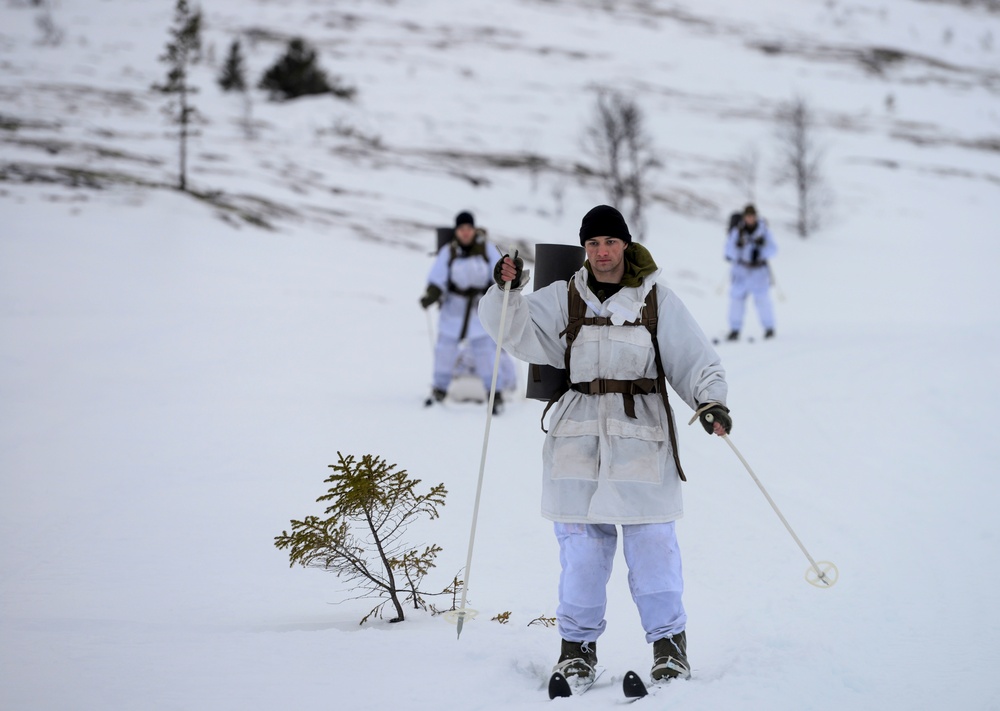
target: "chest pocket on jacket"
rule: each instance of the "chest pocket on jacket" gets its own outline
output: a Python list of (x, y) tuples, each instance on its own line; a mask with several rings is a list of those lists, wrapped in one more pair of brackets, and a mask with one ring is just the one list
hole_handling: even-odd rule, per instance
[(640, 326), (613, 326), (609, 328), (608, 339), (611, 351), (610, 355), (611, 373), (608, 377), (625, 380), (647, 377), (655, 377), (655, 353), (652, 346), (651, 336), (647, 328)]

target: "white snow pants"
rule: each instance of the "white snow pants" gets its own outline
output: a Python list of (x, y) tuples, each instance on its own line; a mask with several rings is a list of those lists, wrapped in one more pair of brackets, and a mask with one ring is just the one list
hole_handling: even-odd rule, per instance
[(775, 328), (775, 322), (772, 302), (770, 296), (770, 273), (767, 266), (753, 267), (737, 264), (732, 267), (730, 295), (729, 322), (732, 331), (741, 331), (744, 319), (745, 305), (748, 294), (753, 296), (758, 316), (762, 326), (765, 330)]
[[(561, 575), (559, 585), (559, 603), (556, 614), (559, 633), (563, 639), (575, 642), (596, 641), (606, 628), (605, 614), (607, 603), (606, 586), (610, 577), (617, 544), (616, 525), (555, 523), (555, 531), (560, 547)], [(687, 619), (682, 602), (683, 582), (680, 551), (677, 543), (674, 522), (669, 523), (622, 525), (624, 557), (629, 570), (628, 581), (632, 597), (638, 609), (647, 643), (684, 631)]]
[[(433, 388), (447, 391), (452, 379), (459, 352), (460, 344), (458, 339), (440, 334), (435, 347), (435, 359), (433, 377)], [(486, 393), (490, 390), (496, 350), (496, 342), (487, 335), (467, 340), (467, 346), (472, 353), (475, 372), (483, 383)], [(513, 389), (516, 384), (516, 372), (511, 357), (505, 352), (501, 352), (501, 366), (498, 371), (497, 390), (501, 392)]]

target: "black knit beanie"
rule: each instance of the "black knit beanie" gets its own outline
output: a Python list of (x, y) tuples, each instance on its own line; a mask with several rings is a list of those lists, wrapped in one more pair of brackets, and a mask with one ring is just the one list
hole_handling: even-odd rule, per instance
[(474, 218), (471, 213), (463, 211), (456, 216), (455, 223), (456, 228), (464, 224), (472, 225), (474, 228), (475, 224)]
[(590, 210), (583, 218), (579, 234), (581, 245), (585, 245), (587, 240), (594, 237), (614, 237), (622, 240), (628, 245), (632, 239), (623, 216), (617, 209), (606, 205), (600, 205)]

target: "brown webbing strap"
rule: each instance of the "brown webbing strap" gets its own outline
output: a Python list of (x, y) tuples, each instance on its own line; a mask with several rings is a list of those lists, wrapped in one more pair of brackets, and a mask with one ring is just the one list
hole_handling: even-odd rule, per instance
[(634, 380), (595, 379), (587, 383), (572, 383), (569, 389), (589, 395), (609, 393), (623, 394), (623, 402), (626, 415), (632, 419), (636, 419), (634, 394), (650, 394), (658, 391), (658, 381), (653, 379), (645, 378)]
[(566, 348), (564, 354), (564, 370), (566, 377), (566, 382), (560, 388), (555, 391), (541, 414), (540, 425), (543, 432), (548, 433), (544, 425), (545, 417), (549, 410), (570, 388), (569, 376), (572, 345), (580, 329), (584, 324), (586, 312), (586, 305), (576, 288), (572, 279), (568, 283), (568, 319), (567, 326), (558, 336), (566, 338)]
[(668, 420), (668, 430), (674, 461), (681, 481), (687, 481), (680, 462), (675, 424), (666, 385), (665, 373), (663, 368), (657, 336), (658, 310), (658, 301), (655, 297), (656, 289), (655, 284), (646, 300), (646, 312), (647, 326), (650, 331), (654, 348), (658, 385), (664, 404)]
[[(480, 296), (488, 290), (488, 287), (471, 287), (464, 289), (458, 289), (451, 280), (451, 268), (452, 264), (458, 256), (458, 245), (457, 238), (450, 243), (450, 257), (448, 265), (449, 278), (448, 285), (449, 291), (463, 297), (467, 300), (463, 324), (459, 337), (460, 342), (466, 337), (473, 304), (477, 296)], [(489, 259), (487, 252), (487, 244), (484, 240), (482, 258), (489, 264)]]
[(464, 340), (467, 334), (468, 326), (471, 313), (473, 300), (472, 297), (466, 297), (466, 306), (462, 328), (459, 337), (459, 341)]

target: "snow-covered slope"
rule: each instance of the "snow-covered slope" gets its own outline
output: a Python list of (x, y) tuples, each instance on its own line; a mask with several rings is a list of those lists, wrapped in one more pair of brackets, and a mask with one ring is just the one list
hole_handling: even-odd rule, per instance
[[(581, 171), (580, 135), (600, 86), (634, 92), (665, 165), (656, 175), (646, 243), (709, 334), (725, 331), (724, 216), (746, 199), (729, 180), (733, 162), (755, 145), (763, 160), (755, 199), (778, 233), (777, 340), (720, 347), (730, 380), (733, 437), (813, 555), (837, 563), (842, 579), (829, 591), (805, 584), (806, 561), (728, 447), (694, 427), (682, 429), (687, 506), (678, 530), (685, 559), (692, 681), (674, 684), (651, 706), (688, 709), (1000, 709), (1000, 633), (996, 470), (1000, 328), (992, 289), (998, 257), (1000, 22), (994, 3), (706, 2), (317, 2), (313, 0), (204, 2), (209, 63), (195, 70), (196, 104), (206, 118), (190, 155), (194, 196), (172, 191), (176, 150), (155, 94), (172, 3), (143, 0), (59, 0), (48, 3), (62, 42), (46, 46), (37, 7), (12, 0), (0, 7), (0, 219), (0, 707), (7, 709), (279, 709), (301, 704), (369, 709), (529, 709), (549, 704), (541, 687), (559, 648), (556, 630), (527, 622), (554, 614), (558, 562), (550, 525), (538, 516), (541, 403), (518, 399), (493, 423), (469, 601), (481, 614), (461, 635), (439, 617), (414, 612), (403, 624), (357, 623), (373, 602), (353, 599), (334, 576), (293, 568), (272, 541), (291, 519), (322, 511), (314, 501), (337, 453), (375, 453), (450, 493), (441, 519), (411, 528), (412, 539), (444, 546), (428, 585), (444, 587), (464, 565), (485, 419), (481, 405), (422, 409), (431, 371), (428, 324), (418, 305), (437, 226), (469, 208), (502, 244), (574, 243), (579, 217), (604, 196)], [(326, 68), (360, 90), (353, 104), (322, 97), (275, 105), (254, 94), (255, 139), (243, 135), (243, 105), (213, 83), (225, 48), (240, 33), (255, 77), (296, 34), (316, 43)], [(818, 110), (835, 202), (824, 229), (805, 241), (791, 235), (792, 195), (771, 183), (775, 109), (798, 92)], [(620, 562), (612, 580), (607, 632), (599, 645), (606, 681), (573, 705), (601, 709), (619, 700), (613, 687), (627, 667), (643, 671), (651, 662)]]

